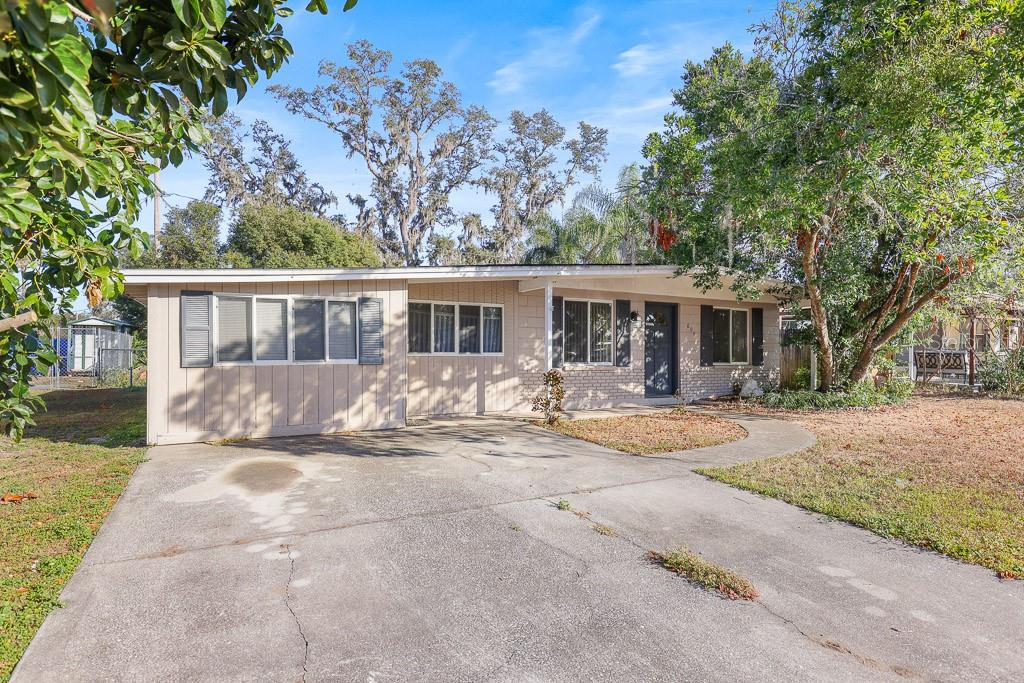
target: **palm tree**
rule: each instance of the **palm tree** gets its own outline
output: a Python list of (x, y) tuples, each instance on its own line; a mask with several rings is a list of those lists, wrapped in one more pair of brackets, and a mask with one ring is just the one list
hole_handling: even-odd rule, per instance
[(634, 164), (622, 168), (615, 191), (608, 191), (596, 184), (582, 189), (574, 198), (568, 210), (560, 222), (545, 213), (531, 227), (531, 234), (524, 260), (528, 263), (556, 263), (573, 264), (596, 263), (645, 263), (657, 260), (658, 254), (650, 237), (639, 170)]

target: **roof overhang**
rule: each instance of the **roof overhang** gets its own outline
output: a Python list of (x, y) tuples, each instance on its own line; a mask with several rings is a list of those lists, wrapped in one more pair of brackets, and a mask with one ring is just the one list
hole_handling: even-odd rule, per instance
[[(721, 286), (705, 292), (696, 285), (694, 276), (672, 265), (482, 265), (478, 266), (448, 266), (334, 269), (222, 269), (200, 270), (124, 270), (127, 293), (134, 298), (142, 300), (146, 286), (158, 284), (205, 284), (332, 281), (403, 280), (413, 283), (437, 283), (472, 280), (492, 280), (517, 281), (521, 293), (552, 287), (575, 289), (601, 289), (657, 295), (661, 294), (686, 297), (727, 296), (736, 279), (724, 272), (721, 276)], [(769, 291), (784, 284), (776, 281), (763, 281), (760, 287), (763, 293), (760, 301), (769, 300)]]
[(399, 279), (412, 281), (443, 282), (471, 279), (493, 279), (518, 280), (527, 278), (564, 277), (634, 277), (638, 275), (673, 277), (679, 272), (676, 266), (651, 265), (633, 266), (627, 265), (515, 266), (443, 266), (348, 269), (257, 269), (155, 270), (129, 269), (124, 271), (125, 284), (160, 284), (202, 282), (206, 283), (324, 281), (329, 280), (366, 280)]

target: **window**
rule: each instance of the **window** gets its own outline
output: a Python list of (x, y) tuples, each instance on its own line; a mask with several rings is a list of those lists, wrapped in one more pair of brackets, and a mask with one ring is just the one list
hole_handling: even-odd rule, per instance
[(563, 320), (564, 362), (569, 363), (592, 363), (605, 364), (612, 362), (612, 337), (613, 321), (611, 302), (565, 300), (563, 304)]
[(294, 333), (293, 338), (293, 359), (297, 361), (314, 361), (325, 360), (325, 334), (324, 301), (319, 299), (296, 299), (293, 303)]
[[(214, 325), (211, 337), (216, 363), (361, 362), (360, 313), (365, 305), (371, 304), (377, 299), (344, 300), (325, 297), (307, 297), (291, 295), (246, 295), (224, 294), (207, 295), (214, 303)], [(192, 300), (183, 297), (183, 306)]]
[(426, 353), (430, 351), (431, 339), (431, 303), (409, 303), (409, 353)]
[(590, 308), (590, 358), (592, 363), (610, 363), (612, 359), (612, 311), (610, 303), (591, 303)]
[(459, 352), (465, 354), (475, 354), (480, 352), (480, 324), (481, 306), (475, 306), (459, 305)]
[(724, 364), (746, 364), (750, 363), (749, 354), (749, 338), (748, 311), (737, 309), (714, 309), (713, 316), (713, 362)]
[(503, 353), (503, 306), (438, 302), (410, 302), (408, 306), (409, 316), (409, 353), (460, 354), (464, 355), (499, 354)]
[(328, 356), (330, 360), (353, 360), (357, 358), (357, 348), (356, 301), (328, 301)]
[(447, 305), (435, 304), (434, 309), (434, 353), (455, 353), (455, 305)]
[(491, 307), (485, 306), (483, 309), (483, 353), (502, 353), (502, 341), (503, 337), (502, 322), (502, 309), (499, 307)]
[(251, 308), (252, 300), (248, 297), (234, 297), (222, 296), (217, 298), (217, 360), (231, 362), (252, 361)]
[(288, 329), (288, 301), (284, 299), (256, 299), (255, 306), (255, 323), (256, 361), (286, 361), (288, 357), (287, 333)]

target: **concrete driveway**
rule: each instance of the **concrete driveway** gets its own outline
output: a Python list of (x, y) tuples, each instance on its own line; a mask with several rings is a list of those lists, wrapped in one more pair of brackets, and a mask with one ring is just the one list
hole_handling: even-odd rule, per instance
[[(754, 418), (742, 421), (754, 436), (739, 445), (697, 450), (684, 457), (632, 457), (509, 421), (436, 422), (395, 432), (253, 441), (244, 444), (168, 446), (151, 450), (64, 592), (65, 607), (51, 614), (15, 672), (15, 680), (559, 680), (862, 680), (866, 679), (1021, 680), (1024, 676), (1024, 582), (999, 582), (991, 572), (881, 539), (873, 534), (702, 478), (690, 470), (696, 464), (728, 462), (806, 445), (808, 436), (790, 425)], [(647, 549), (669, 550), (682, 543), (750, 578), (764, 596), (757, 604), (723, 600), (646, 561)], [(555, 509), (561, 497), (590, 519)], [(595, 522), (612, 527), (615, 537), (594, 531)]]

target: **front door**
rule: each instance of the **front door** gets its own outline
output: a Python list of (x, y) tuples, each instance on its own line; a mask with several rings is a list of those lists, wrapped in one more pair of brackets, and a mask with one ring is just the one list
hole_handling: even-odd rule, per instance
[(673, 304), (646, 302), (645, 307), (645, 395), (649, 397), (672, 396), (676, 389), (677, 348), (676, 319), (677, 306)]

